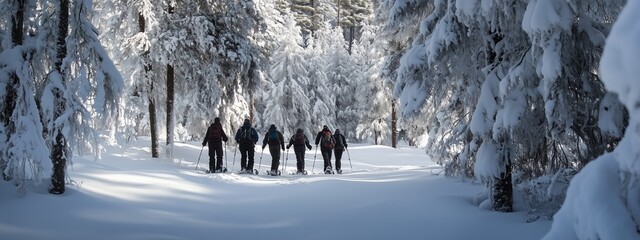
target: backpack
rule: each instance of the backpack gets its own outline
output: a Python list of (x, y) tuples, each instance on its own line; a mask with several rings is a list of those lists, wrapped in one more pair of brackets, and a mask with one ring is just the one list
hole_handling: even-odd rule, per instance
[(222, 136), (222, 126), (218, 124), (213, 124), (212, 127), (210, 134), (210, 139), (218, 141), (221, 140)]
[(304, 146), (305, 142), (305, 137), (303, 133), (296, 133), (293, 139), (294, 145), (299, 146)]
[(243, 128), (240, 137), (240, 142), (245, 144), (249, 144), (253, 143), (252, 135), (251, 130), (251, 128)]
[(344, 148), (344, 144), (343, 140), (342, 135), (336, 135), (334, 136), (335, 140), (335, 148), (338, 149), (342, 149)]
[(269, 143), (275, 144), (279, 144), (280, 143), (278, 133), (276, 130), (270, 130), (268, 134), (268, 139)]
[(324, 131), (321, 140), (322, 146), (326, 148), (333, 148), (335, 144), (334, 145), (334, 140), (332, 139), (332, 135), (330, 131)]

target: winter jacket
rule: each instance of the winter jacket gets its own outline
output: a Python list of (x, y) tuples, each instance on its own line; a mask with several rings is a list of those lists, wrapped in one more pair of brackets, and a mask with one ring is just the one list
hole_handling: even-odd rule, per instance
[[(246, 122), (245, 122), (243, 126), (237, 131), (235, 137), (235, 141), (241, 145), (246, 146), (246, 145), (255, 146), (255, 145), (259, 139), (259, 136), (255, 128), (251, 127), (250, 123)], [(247, 142), (242, 139), (242, 134), (245, 130), (249, 131), (250, 135), (250, 142), (247, 143)]]
[[(218, 122), (211, 124), (207, 130), (205, 137), (202, 144), (204, 147), (208, 142), (209, 146), (212, 146), (217, 145), (221, 145), (222, 141), (227, 142), (228, 138), (222, 127), (222, 125)], [(214, 130), (215, 127), (219, 127), (220, 131), (220, 137), (217, 137), (213, 136)]]
[[(284, 150), (284, 138), (281, 132), (277, 131), (275, 126), (273, 125), (272, 125), (265, 135), (264, 139), (263, 140), (263, 144), (262, 148), (264, 149), (268, 143), (269, 146), (280, 145), (281, 145), (281, 149)], [(269, 136), (273, 130), (274, 131), (277, 133), (278, 142), (271, 141), (269, 140)]]

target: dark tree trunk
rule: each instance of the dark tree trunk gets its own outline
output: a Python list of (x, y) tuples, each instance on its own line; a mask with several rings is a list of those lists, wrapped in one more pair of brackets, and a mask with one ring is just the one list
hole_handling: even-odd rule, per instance
[[(52, 147), (52, 152), (51, 156), (53, 164), (52, 186), (49, 192), (53, 194), (63, 194), (65, 191), (65, 171), (67, 159), (66, 160), (67, 145), (65, 137), (62, 133), (62, 129), (57, 125), (52, 133), (56, 134), (54, 143)], [(60, 0), (60, 7), (57, 46), (57, 57), (55, 63), (54, 62), (55, 70), (64, 78), (64, 74), (61, 67), (64, 59), (67, 53), (66, 38), (68, 34), (69, 24), (69, 0)], [(54, 119), (57, 119), (62, 116), (66, 109), (61, 89), (54, 89), (55, 104)]]
[[(149, 113), (150, 132), (151, 138), (151, 152), (153, 158), (159, 158), (159, 144), (157, 126), (156, 109), (155, 100), (153, 92), (154, 90), (154, 81), (149, 78), (149, 75), (152, 70), (152, 68), (149, 57), (150, 53), (148, 49), (143, 53), (142, 57), (144, 62), (144, 79), (147, 84), (148, 109)], [(143, 14), (139, 13), (139, 32), (145, 32), (146, 24), (145, 18)]]
[(159, 156), (159, 144), (156, 113), (156, 107), (155, 100), (153, 96), (153, 85), (154, 85), (152, 81), (149, 81), (149, 91), (150, 89), (148, 100), (149, 101), (148, 108), (149, 114), (151, 142), (151, 146), (152, 158), (158, 158)]
[(167, 120), (167, 124), (166, 143), (168, 148), (167, 154), (170, 159), (173, 157), (174, 133), (175, 124), (174, 117), (174, 70), (173, 65), (167, 64)]
[[(505, 212), (509, 212), (513, 211), (513, 201), (512, 178), (511, 153), (512, 145), (509, 137), (504, 137), (500, 143), (502, 150), (503, 163), (505, 164), (504, 168), (504, 172), (502, 172), (500, 177), (495, 179), (492, 188), (493, 197), (492, 208), (497, 211)], [(487, 48), (487, 64), (494, 68), (499, 65), (499, 62), (502, 61), (502, 57), (495, 52), (495, 46), (504, 38), (496, 31), (493, 35), (491, 44)]]
[[(174, 101), (175, 97), (174, 90), (175, 81), (174, 74), (174, 68), (171, 64), (167, 64), (167, 100), (166, 104), (167, 109), (166, 132), (167, 157), (172, 160), (173, 156), (174, 134), (175, 127), (174, 110)], [(170, 16), (174, 13), (174, 7), (169, 0), (167, 11)]]
[(500, 178), (496, 178), (492, 189), (493, 193), (493, 197), (492, 208), (497, 211), (504, 212), (513, 212), (513, 196), (512, 177), (511, 154), (511, 147), (509, 143), (503, 144), (502, 150), (503, 152), (502, 156), (505, 163), (505, 172), (501, 173)]
[[(6, 135), (9, 137), (15, 132), (15, 125), (11, 119), (16, 105), (17, 93), (17, 89), (20, 82), (16, 73), (12, 72), (9, 79), (9, 83), (6, 87), (6, 91), (4, 101), (4, 108), (0, 114), (0, 119), (5, 126)], [(13, 46), (18, 46), (23, 44), (24, 10), (25, 12), (25, 0), (18, 0), (18, 7), (14, 13), (12, 19), (11, 37)], [(8, 176), (5, 176), (4, 170), (6, 169), (8, 160), (11, 157), (6, 155), (7, 159), (0, 158), (0, 171), (3, 179), (9, 180)]]
[(391, 134), (392, 146), (393, 148), (397, 148), (398, 137), (397, 124), (397, 116), (395, 100), (392, 100), (392, 104), (391, 115), (392, 119), (391, 124)]
[(254, 115), (255, 103), (254, 94), (254, 90), (249, 90), (249, 118), (251, 123), (255, 122), (254, 121)]

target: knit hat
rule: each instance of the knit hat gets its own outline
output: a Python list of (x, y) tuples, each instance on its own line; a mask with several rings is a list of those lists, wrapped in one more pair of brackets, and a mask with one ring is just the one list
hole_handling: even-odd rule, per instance
[(217, 117), (214, 119), (214, 123), (220, 123), (220, 119), (221, 118)]

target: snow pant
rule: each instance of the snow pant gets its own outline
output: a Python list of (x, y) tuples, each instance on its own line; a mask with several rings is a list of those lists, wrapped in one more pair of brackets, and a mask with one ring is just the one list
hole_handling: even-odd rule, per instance
[(344, 148), (336, 148), (334, 149), (335, 159), (335, 169), (337, 170), (341, 170), (341, 161), (342, 155), (344, 151)]
[(321, 151), (324, 161), (324, 171), (327, 171), (329, 167), (333, 166), (332, 165), (331, 163), (332, 153), (332, 149), (330, 148), (321, 147)]
[(215, 172), (217, 170), (221, 170), (223, 165), (222, 159), (223, 157), (223, 147), (221, 142), (219, 143), (214, 143), (210, 142), (208, 143), (209, 151), (209, 169), (211, 172)]
[(303, 171), (305, 168), (305, 158), (304, 160), (305, 154), (305, 147), (304, 145), (300, 146), (295, 146), (294, 144), (294, 150), (296, 158), (297, 166), (297, 170), (299, 171)]
[(279, 167), (280, 155), (280, 145), (269, 145), (269, 148), (272, 159), (271, 168), (272, 171), (277, 171)]
[[(239, 148), (241, 155), (241, 169), (244, 170), (253, 170), (254, 162), (254, 156), (255, 152), (254, 145), (252, 144), (240, 144)], [(247, 163), (247, 159), (248, 157), (248, 161)]]

